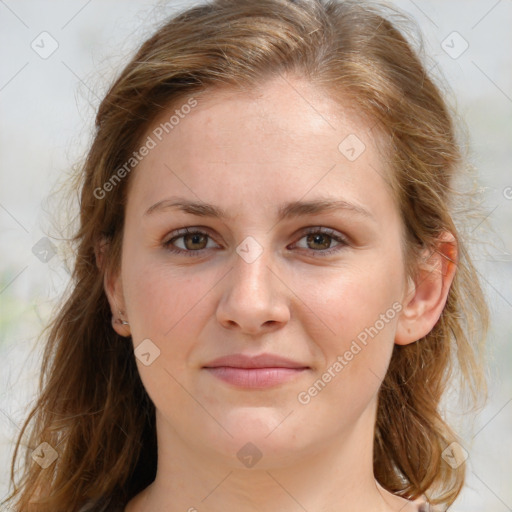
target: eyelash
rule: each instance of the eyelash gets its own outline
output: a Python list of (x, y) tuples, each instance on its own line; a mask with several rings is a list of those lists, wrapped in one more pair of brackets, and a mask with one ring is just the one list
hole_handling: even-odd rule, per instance
[[(340, 245), (324, 250), (304, 250), (315, 253), (315, 257), (322, 257), (330, 255), (341, 250), (349, 244), (346, 238), (330, 228), (311, 227), (304, 230), (299, 241), (307, 235), (316, 234), (326, 235), (336, 241)], [(171, 253), (183, 255), (189, 257), (196, 257), (202, 255), (203, 251), (209, 250), (207, 248), (196, 250), (185, 250), (174, 246), (172, 243), (188, 234), (195, 234), (206, 235), (211, 241), (212, 237), (207, 232), (194, 228), (183, 228), (172, 233), (174, 236), (162, 244)]]

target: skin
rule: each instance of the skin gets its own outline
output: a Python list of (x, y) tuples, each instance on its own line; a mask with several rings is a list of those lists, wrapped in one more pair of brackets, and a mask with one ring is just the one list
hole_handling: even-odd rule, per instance
[[(134, 348), (148, 338), (161, 352), (148, 367), (136, 359), (142, 381), (157, 410), (158, 464), (156, 480), (128, 504), (126, 511), (296, 511), (321, 512), (417, 510), (412, 504), (378, 487), (373, 475), (372, 448), (378, 390), (388, 367), (394, 344), (411, 344), (429, 332), (440, 317), (455, 269), (441, 255), (455, 256), (456, 248), (448, 236), (421, 271), (416, 285), (405, 273), (402, 245), (402, 222), (392, 194), (384, 178), (389, 171), (369, 124), (301, 77), (276, 78), (247, 93), (218, 88), (195, 96), (199, 102), (143, 160), (130, 178), (121, 266), (117, 275), (105, 276), (105, 289), (114, 315), (130, 324), (113, 323), (117, 332), (132, 339)], [(251, 355), (270, 353), (298, 360), (309, 368), (289, 382), (267, 389), (241, 389), (217, 379), (202, 367), (213, 358), (242, 352)], [(298, 402), (298, 393), (308, 390), (366, 328), (372, 325), (396, 303), (402, 308), (307, 405)], [(338, 198), (367, 210), (369, 216), (345, 209), (277, 221), (276, 207), (288, 201)], [(227, 211), (226, 219), (200, 217), (171, 208), (145, 215), (150, 206), (172, 196), (210, 203)], [(164, 245), (183, 227), (199, 227), (210, 236), (196, 241), (174, 238), (174, 245), (183, 250), (204, 249), (192, 256), (174, 254)], [(349, 161), (337, 147), (348, 134), (355, 134), (367, 147), (355, 161)], [(261, 255), (249, 264), (235, 250), (250, 235), (262, 249)], [(250, 441), (263, 456), (253, 467), (244, 467), (236, 453)], [(346, 238), (346, 245), (326, 236), (310, 240), (303, 231), (308, 227), (330, 228)], [(155, 121), (147, 135), (174, 112), (175, 106)], [(341, 249), (323, 257), (318, 252), (331, 248)]]

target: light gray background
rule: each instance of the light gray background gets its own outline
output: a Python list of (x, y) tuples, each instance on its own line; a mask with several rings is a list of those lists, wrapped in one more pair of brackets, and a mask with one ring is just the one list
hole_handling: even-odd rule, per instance
[[(8, 472), (14, 437), (34, 397), (40, 354), (36, 339), (55, 302), (68, 280), (64, 259), (64, 244), (53, 239), (56, 252), (45, 264), (44, 253), (34, 254), (33, 247), (52, 230), (46, 211), (55, 212), (55, 202), (48, 203), (49, 195), (68, 170), (84, 153), (90, 140), (95, 109), (113, 77), (140, 43), (165, 16), (192, 4), (183, 2), (73, 0), (46, 2), (31, 0), (0, 0), (0, 241), (1, 245), (0, 308), (0, 498), (7, 492)], [(512, 322), (512, 268), (510, 255), (512, 246), (512, 57), (512, 0), (484, 1), (401, 0), (392, 3), (412, 15), (425, 35), (426, 49), (436, 74), (440, 70), (453, 93), (448, 98), (466, 121), (470, 136), (472, 161), (478, 167), (479, 179), (485, 195), (485, 208), (499, 237), (490, 237), (494, 246), (480, 256), (478, 265), (492, 309), (493, 321), (489, 341), (490, 400), (473, 423), (451, 411), (452, 416), (461, 426), (470, 455), (467, 486), (452, 509), (461, 512), (512, 510), (512, 437), (512, 378), (510, 374)], [(480, 239), (489, 239), (485, 224), (474, 226), (472, 235)], [(452, 58), (466, 44), (453, 31), (458, 32), (469, 46), (459, 57)], [(451, 57), (441, 47), (443, 41), (453, 48)], [(58, 44), (58, 48), (48, 56), (52, 44)], [(31, 43), (44, 55), (44, 59), (32, 48)]]

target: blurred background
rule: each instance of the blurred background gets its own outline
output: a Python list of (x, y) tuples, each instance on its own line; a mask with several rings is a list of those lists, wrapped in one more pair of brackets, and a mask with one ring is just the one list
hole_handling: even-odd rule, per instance
[[(0, 498), (7, 494), (13, 441), (35, 397), (41, 354), (40, 332), (68, 282), (65, 247), (54, 221), (72, 215), (73, 211), (63, 211), (55, 196), (73, 166), (83, 158), (92, 136), (94, 113), (109, 84), (140, 44), (164, 18), (197, 2), (126, 0), (122, 3), (111, 0), (73, 0), (45, 2), (30, 0), (0, 0), (0, 243), (2, 247), (0, 273)], [(402, 0), (388, 3), (405, 11), (417, 22), (424, 37), (428, 68), (438, 79), (451, 103), (466, 124), (470, 161), (477, 169), (486, 220), (469, 228), (473, 238), (486, 242), (478, 251), (477, 265), (492, 311), (492, 325), (488, 343), (489, 402), (474, 419), (462, 416), (453, 405), (447, 413), (458, 426), (469, 454), (467, 486), (451, 510), (462, 512), (512, 511), (512, 343), (512, 113), (512, 0), (484, 1)]]

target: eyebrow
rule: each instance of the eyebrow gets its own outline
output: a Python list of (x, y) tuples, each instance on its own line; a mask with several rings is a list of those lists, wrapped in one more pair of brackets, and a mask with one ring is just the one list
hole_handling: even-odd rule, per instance
[[(277, 217), (279, 221), (308, 215), (315, 215), (331, 211), (342, 210), (348, 211), (370, 219), (375, 220), (375, 218), (368, 210), (361, 206), (343, 200), (325, 199), (319, 199), (308, 201), (292, 201), (279, 206), (277, 210)], [(197, 201), (191, 201), (187, 199), (175, 197), (161, 200), (149, 207), (143, 215), (146, 216), (159, 212), (164, 212), (170, 209), (177, 209), (185, 213), (201, 217), (207, 217), (224, 219), (230, 216), (221, 208), (208, 203)]]

